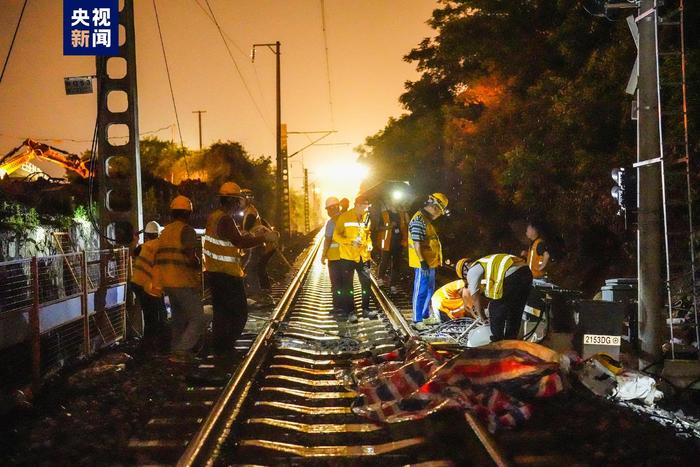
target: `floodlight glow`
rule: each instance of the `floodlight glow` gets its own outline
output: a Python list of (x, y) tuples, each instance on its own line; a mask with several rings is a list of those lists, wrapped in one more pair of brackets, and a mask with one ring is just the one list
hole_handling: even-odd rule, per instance
[(403, 197), (403, 192), (399, 190), (395, 190), (392, 194), (392, 199), (396, 201), (398, 201), (402, 199)]

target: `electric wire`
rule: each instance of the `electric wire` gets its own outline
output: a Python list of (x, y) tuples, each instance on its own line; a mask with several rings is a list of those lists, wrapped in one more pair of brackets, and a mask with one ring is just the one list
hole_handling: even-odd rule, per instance
[(11, 42), (9, 48), (2, 70), (0, 74), (0, 82), (2, 82), (13, 48), (18, 32), (20, 27), (24, 12), (28, 2), (28, 0), (25, 0), (22, 7), (18, 20)]
[(320, 0), (321, 8), (321, 12), (322, 26), (324, 45), (327, 77), (328, 93), (331, 123), (333, 129), (335, 129), (335, 121), (333, 104), (331, 82), (331, 78), (329, 58), (328, 45), (327, 33), (326, 24), (326, 17), (325, 4), (324, 0)]
[[(167, 75), (173, 107), (175, 115), (177, 128), (180, 141), (180, 145), (184, 150), (184, 145), (181, 130), (174, 92), (165, 48), (156, 2), (156, 0), (152, 0), (155, 16), (158, 31)], [(183, 151), (183, 159), (185, 166), (187, 176), (189, 179), (190, 174), (186, 151)]]
[(268, 130), (272, 131), (260, 107), (254, 98), (252, 93), (228, 44), (227, 40), (211, 7), (209, 0), (205, 0), (205, 3), (211, 15), (211, 18), (215, 25), (220, 35), (230, 58), (231, 59), (245, 89), (260, 117)]
[[(81, 143), (90, 143), (94, 140), (90, 139), (59, 138), (53, 137), (33, 137), (32, 139), (39, 141), (44, 141), (61, 142), (63, 141)], [(164, 126), (157, 129), (141, 132), (140, 131), (139, 136), (145, 136), (158, 133), (172, 128), (176, 124), (169, 124), (171, 125)], [(23, 136), (13, 135), (4, 133), (0, 133), (0, 137), (4, 137), (22, 140), (23, 141), (27, 138)], [(125, 139), (130, 137), (126, 135), (124, 136), (113, 136), (112, 139)], [(14, 150), (21, 148), (21, 145), (14, 149)]]

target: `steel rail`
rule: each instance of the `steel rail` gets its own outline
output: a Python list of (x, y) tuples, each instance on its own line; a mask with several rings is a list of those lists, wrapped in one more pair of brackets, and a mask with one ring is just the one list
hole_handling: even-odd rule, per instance
[(252, 383), (252, 376), (256, 374), (270, 349), (271, 339), (286, 315), (311, 266), (323, 239), (323, 230), (317, 236), (312, 247), (302, 265), (274, 310), (268, 324), (262, 329), (253, 343), (249, 352), (229, 381), (207, 417), (188, 445), (185, 451), (176, 464), (179, 467), (202, 465), (211, 465), (213, 458), (212, 454), (217, 450), (220, 443), (226, 437), (231, 426), (236, 419)]
[[(474, 433), (495, 465), (499, 467), (504, 467), (512, 465), (508, 458), (499, 447), (491, 434), (477, 418), (469, 412), (465, 412), (465, 418), (467, 423)], [(387, 316), (395, 329), (402, 334), (404, 338), (417, 337), (418, 333), (410, 326), (400, 311), (387, 296), (385, 292), (380, 288), (374, 276), (371, 276), (371, 283), (373, 292), (380, 306), (384, 309)]]

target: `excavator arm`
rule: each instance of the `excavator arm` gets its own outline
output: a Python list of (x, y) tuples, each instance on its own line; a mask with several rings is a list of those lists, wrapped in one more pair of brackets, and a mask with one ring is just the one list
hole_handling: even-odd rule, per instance
[[(40, 158), (59, 165), (78, 174), (83, 178), (87, 178), (91, 175), (85, 161), (81, 160), (79, 156), (67, 152), (27, 138), (20, 147), (15, 149), (9, 153), (0, 160), (0, 174), (5, 173), (10, 174), (20, 168), (24, 163), (28, 162), (33, 158)], [(24, 148), (23, 152), (17, 152), (20, 148)]]

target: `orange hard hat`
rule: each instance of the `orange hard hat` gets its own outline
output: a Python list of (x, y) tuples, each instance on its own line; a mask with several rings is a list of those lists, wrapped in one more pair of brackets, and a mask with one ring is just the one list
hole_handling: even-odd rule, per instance
[(170, 207), (171, 210), (176, 210), (193, 211), (193, 204), (189, 198), (181, 195), (177, 195), (171, 202)]
[(236, 197), (242, 196), (241, 189), (237, 183), (229, 181), (222, 184), (218, 192), (219, 196), (223, 196)]

